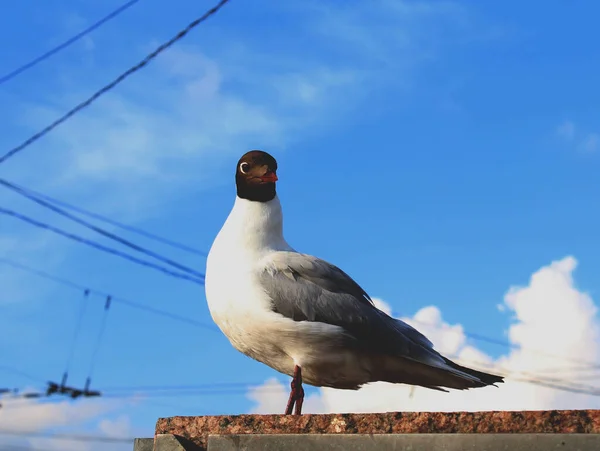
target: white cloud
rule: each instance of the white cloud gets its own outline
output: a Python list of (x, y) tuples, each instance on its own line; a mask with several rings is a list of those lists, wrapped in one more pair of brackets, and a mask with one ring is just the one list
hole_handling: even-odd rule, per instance
[(121, 415), (114, 419), (110, 419), (106, 418), (100, 421), (98, 427), (101, 432), (108, 437), (118, 438), (121, 437), (126, 437), (131, 435), (132, 428), (130, 418), (125, 415)]
[[(0, 409), (0, 430), (26, 434), (53, 431), (69, 434), (76, 428), (82, 426), (91, 421), (98, 421), (97, 428), (98, 432), (90, 432), (86, 434), (104, 437), (131, 437), (132, 431), (129, 417), (122, 415), (113, 420), (100, 417), (123, 408), (129, 401), (103, 400), (94, 400), (64, 401), (51, 403), (20, 399), (0, 398), (2, 405)], [(113, 451), (131, 449), (132, 445), (110, 444), (99, 442), (86, 442), (75, 440), (39, 437), (28, 438), (24, 435), (20, 437), (0, 434), (0, 445), (18, 444), (20, 446), (29, 446), (33, 449), (76, 451), (98, 451), (106, 449), (109, 445)], [(82, 434), (78, 432), (73, 435)]]
[(372, 298), (372, 300), (375, 306), (382, 311), (389, 315), (392, 315), (392, 310), (390, 305), (381, 299), (379, 298)]
[(557, 127), (557, 134), (565, 140), (565, 141), (576, 144), (576, 148), (581, 151), (587, 153), (592, 153), (598, 150), (600, 146), (600, 134), (594, 132), (584, 131), (580, 131), (573, 122), (569, 120), (565, 120), (561, 125)]
[[(309, 397), (305, 412), (340, 412), (500, 410), (561, 409), (600, 408), (600, 398), (586, 394), (576, 394), (524, 382), (517, 379), (530, 379), (534, 375), (551, 383), (577, 382), (579, 378), (590, 373), (581, 370), (582, 362), (600, 361), (600, 324), (597, 313), (598, 309), (589, 295), (579, 290), (575, 285), (572, 274), (578, 264), (573, 257), (567, 257), (535, 271), (526, 287), (511, 287), (504, 297), (504, 308), (513, 315), (513, 321), (508, 330), (508, 338), (515, 349), (495, 359), (470, 344), (461, 325), (451, 325), (445, 322), (439, 309), (434, 306), (426, 307), (417, 312), (413, 318), (401, 318), (427, 335), (439, 351), (468, 366), (509, 375), (505, 383), (495, 387), (442, 393), (427, 389), (381, 383), (370, 384), (358, 391), (319, 389), (319, 396)], [(250, 397), (257, 403), (253, 411), (265, 413), (275, 413), (284, 409), (288, 394), (288, 388), (271, 379), (266, 385), (252, 390)]]
[(2, 399), (3, 407), (0, 411), (0, 429), (5, 429), (17, 431), (39, 431), (54, 427), (67, 426), (83, 422), (123, 406), (121, 402), (98, 400), (91, 401), (87, 400), (75, 402), (64, 401), (51, 403), (47, 402), (35, 402), (23, 400)]

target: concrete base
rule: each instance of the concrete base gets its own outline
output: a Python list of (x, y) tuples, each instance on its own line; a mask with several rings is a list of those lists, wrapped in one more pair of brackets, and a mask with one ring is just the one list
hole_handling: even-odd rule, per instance
[(154, 449), (154, 438), (136, 438), (134, 441), (134, 445), (133, 450), (136, 451), (153, 451)]
[[(317, 451), (325, 449), (332, 451), (431, 451), (543, 451), (554, 450), (567, 451), (593, 451), (600, 450), (600, 434), (371, 434), (322, 434), (318, 435), (296, 434), (240, 434), (234, 435), (208, 436), (206, 451)], [(168, 434), (160, 434), (154, 439), (136, 439), (133, 451), (197, 451), (202, 449), (195, 444), (179, 437)]]
[(600, 434), (381, 434), (375, 435), (329, 434), (315, 435), (289, 434), (267, 435), (244, 435), (208, 436), (208, 451), (236, 451), (240, 450), (251, 451), (319, 451), (325, 449), (331, 451), (399, 451), (505, 451), (509, 450), (538, 451), (558, 450), (565, 451), (600, 451)]

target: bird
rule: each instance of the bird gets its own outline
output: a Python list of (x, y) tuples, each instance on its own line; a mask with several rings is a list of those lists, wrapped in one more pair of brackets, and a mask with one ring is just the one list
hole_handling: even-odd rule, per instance
[(379, 310), (369, 295), (358, 283), (340, 268), (322, 259), (296, 251), (284, 238), (282, 206), (276, 190), (278, 164), (273, 156), (263, 150), (250, 150), (239, 159), (235, 170), (236, 197), (232, 208), (211, 246), (207, 259), (205, 277), (205, 294), (211, 317), (235, 349), (283, 374), (291, 376), (290, 394), (283, 414), (301, 415), (304, 398), (303, 384), (356, 391), (366, 384), (379, 381), (412, 385), (448, 392), (447, 388), (461, 390), (492, 385), (503, 382), (503, 377), (479, 371), (457, 364), (436, 351), (431, 341), (410, 325)]

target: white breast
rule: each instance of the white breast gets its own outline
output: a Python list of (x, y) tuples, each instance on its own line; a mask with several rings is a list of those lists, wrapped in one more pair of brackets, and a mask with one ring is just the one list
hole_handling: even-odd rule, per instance
[(221, 328), (238, 319), (268, 311), (268, 299), (256, 280), (256, 276), (260, 270), (260, 260), (271, 252), (278, 250), (291, 250), (282, 234), (282, 214), (279, 200), (276, 196), (271, 202), (255, 202), (237, 198), (229, 216), (215, 239), (208, 256), (205, 283), (205, 290), (209, 309), (214, 320)]

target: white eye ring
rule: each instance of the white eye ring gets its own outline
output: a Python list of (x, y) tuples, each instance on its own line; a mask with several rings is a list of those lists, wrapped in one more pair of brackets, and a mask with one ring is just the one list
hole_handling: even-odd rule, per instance
[[(241, 172), (244, 174), (247, 174), (249, 169), (250, 169), (250, 165), (246, 162), (242, 162), (239, 167)], [(245, 168), (247, 169), (244, 169)]]

